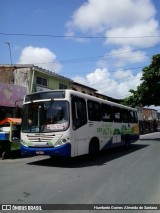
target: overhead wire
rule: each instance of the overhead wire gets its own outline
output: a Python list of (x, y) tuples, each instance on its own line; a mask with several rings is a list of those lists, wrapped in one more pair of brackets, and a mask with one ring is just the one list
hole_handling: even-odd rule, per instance
[(85, 38), (93, 39), (97, 39), (112, 38), (116, 38), (127, 39), (132, 38), (130, 39), (137, 38), (155, 38), (160, 37), (160, 35), (154, 35), (150, 36), (152, 35), (138, 36), (84, 36), (68, 35), (59, 35), (43, 34), (35, 34), (19, 33), (10, 33), (0, 32), (1, 35), (16, 36), (22, 36), (37, 37), (46, 37), (61, 38), (82, 38), (87, 39)]
[[(112, 59), (118, 59), (126, 57), (129, 57), (125, 55), (132, 54), (139, 51), (146, 50), (152, 48), (156, 48), (160, 46), (160, 45), (155, 45), (157, 46), (153, 46), (130, 51), (117, 53), (112, 53), (106, 54), (102, 56), (94, 56), (90, 57), (73, 59), (69, 59), (61, 60), (57, 62), (48, 62), (34, 63), (37, 64), (48, 64), (65, 63), (76, 63), (94, 61), (100, 59), (105, 59), (116, 56), (116, 57)], [(15, 33), (6, 33), (0, 32), (0, 35), (15, 36), (21, 36), (38, 37), (42, 37), (61, 38), (72, 38), (97, 39), (118, 38), (116, 39), (122, 38), (120, 39), (141, 38), (151, 38), (160, 37), (160, 35), (156, 35), (148, 36), (149, 35), (143, 36), (131, 36), (133, 37), (125, 36), (78, 36), (72, 35), (74, 36), (62, 35), (56, 35), (38, 34), (33, 34)], [(129, 70), (145, 68), (141, 66), (140, 66), (138, 67), (132, 67), (125, 69), (119, 70), (121, 71), (125, 71)], [(117, 80), (116, 80), (117, 82), (126, 80), (132, 77), (133, 76), (129, 76), (129, 77)], [(115, 71), (108, 71), (111, 73), (117, 72), (117, 70)], [(133, 79), (132, 78), (131, 80), (127, 80), (129, 81), (133, 81)], [(135, 79), (137, 79), (141, 77), (136, 77)], [(117, 57), (118, 56), (120, 57)]]
[[(84, 62), (95, 61), (99, 59), (104, 59), (104, 60), (111, 57), (119, 55), (127, 54), (131, 54), (135, 52), (137, 52), (143, 50), (154, 48), (156, 48), (160, 47), (160, 45), (155, 45), (157, 46), (150, 46), (152, 47), (138, 49), (131, 51), (123, 52), (119, 53), (107, 54), (99, 56), (95, 56), (83, 58), (68, 59), (56, 61), (50, 62), (35, 62), (35, 64), (49, 64), (64, 63), (77, 63)], [(129, 57), (127, 56), (119, 56), (121, 57), (114, 58), (112, 59), (122, 58)], [(144, 55), (147, 56), (151, 56), (149, 55)]]
[[(128, 57), (126, 56), (122, 56), (120, 55), (127, 54), (128, 54), (143, 50), (147, 50), (148, 49), (160, 47), (160, 45), (155, 45), (157, 46), (152, 46), (144, 48), (142, 48), (130, 51), (123, 52), (117, 53), (111, 53), (99, 56), (95, 56), (83, 58), (67, 59), (58, 61), (46, 62), (35, 62), (35, 64), (48, 64), (65, 63), (76, 63), (83, 62), (94, 61), (101, 58), (104, 59), (115, 56), (119, 55), (121, 56), (116, 58)], [(23, 36), (46, 37), (50, 37), (57, 38), (55, 37), (63, 38), (67, 37), (80, 38), (140, 38), (140, 37), (141, 36), (133, 37), (118, 37), (120, 36), (115, 37), (111, 37), (101, 36), (102, 37), (96, 36), (75, 36), (57, 35), (53, 35), (37, 34), (33, 34), (15, 33), (8, 33), (0, 32), (0, 35), (6, 35)], [(142, 36), (141, 38), (148, 37), (160, 37), (160, 36)]]

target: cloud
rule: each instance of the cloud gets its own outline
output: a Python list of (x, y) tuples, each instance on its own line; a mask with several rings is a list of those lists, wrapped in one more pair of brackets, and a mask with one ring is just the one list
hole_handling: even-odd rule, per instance
[(113, 75), (116, 80), (125, 79), (132, 77), (132, 72), (129, 70), (125, 71), (121, 70), (117, 70)]
[(127, 64), (131, 64), (145, 62), (147, 59), (146, 52), (138, 50), (139, 51), (133, 51), (131, 47), (129, 46), (123, 46), (122, 48), (116, 49), (112, 49), (109, 54), (106, 55), (106, 60), (107, 58), (108, 57), (114, 60), (114, 66), (118, 67), (122, 66), (121, 67), (126, 65)]
[[(129, 45), (133, 46), (142, 47), (150, 46), (160, 42), (160, 39), (157, 37), (139, 39), (134, 37), (140, 36), (160, 36), (160, 31), (158, 23), (155, 18), (156, 10), (151, 0), (111, 0), (113, 1), (105, 0), (89, 0), (85, 3), (74, 12), (70, 20), (66, 23), (67, 30), (70, 34), (74, 35), (76, 32), (89, 33), (93, 35), (100, 33), (108, 37), (113, 37), (111, 38), (107, 38), (105, 44), (125, 45)], [(129, 39), (115, 38), (116, 37), (128, 37), (126, 36), (133, 37)]]
[(49, 70), (57, 73), (59, 72), (61, 68), (61, 64), (59, 64), (56, 60), (56, 55), (48, 49), (46, 48), (36, 47), (28, 46), (23, 49), (19, 58), (18, 64), (33, 64)]
[(134, 50), (129, 46), (124, 46), (122, 47), (117, 49), (113, 49), (109, 52), (106, 53), (103, 58), (97, 61), (96, 63), (97, 67), (102, 68), (111, 66), (113, 70), (116, 69), (124, 67), (129, 64), (129, 68), (131, 65), (131, 64), (135, 64), (135, 62), (137, 67), (138, 65), (136, 64), (141, 63), (145, 62), (148, 59), (145, 51), (139, 50)]
[(159, 26), (157, 21), (153, 19), (147, 21), (135, 24), (137, 25), (125, 26), (121, 26), (116, 28), (112, 28), (107, 31), (106, 32), (105, 36), (108, 37), (105, 42), (106, 44), (123, 45), (129, 45), (133, 47), (147, 47), (152, 46), (160, 42), (160, 38), (158, 37), (160, 34)]
[(101, 69), (100, 68), (88, 74), (84, 77), (76, 76), (72, 79), (75, 81), (84, 84), (84, 83), (90, 87), (97, 89), (99, 93), (116, 98), (122, 98), (130, 95), (129, 90), (130, 89), (136, 89), (136, 88), (140, 83), (141, 82), (140, 80), (142, 76), (142, 74), (140, 71), (138, 74), (134, 75), (133, 76), (132, 71), (127, 71), (117, 70), (117, 71), (113, 73), (109, 72), (107, 68)]
[[(130, 67), (130, 64), (135, 64), (146, 62), (147, 58), (146, 52), (141, 50), (136, 51), (134, 50), (153, 46), (160, 42), (160, 27), (158, 22), (156, 19), (156, 12), (157, 12), (152, 0), (88, 0), (80, 6), (72, 15), (66, 25), (66, 33), (73, 35), (77, 35), (102, 36), (106, 37), (104, 44), (112, 50), (106, 54), (103, 58), (96, 63), (98, 68), (88, 74), (84, 77), (76, 76), (72, 79), (80, 83), (85, 84), (96, 89), (101, 93), (110, 96), (121, 98), (131, 94), (127, 91), (134, 89), (142, 82), (140, 81), (142, 74), (140, 70), (136, 75), (130, 70), (125, 71), (117, 67)], [(110, 69), (117, 71), (110, 71)]]
[(89, 73), (86, 77), (89, 83), (89, 84), (94, 85), (98, 83), (99, 83), (105, 79), (108, 79), (110, 75), (110, 74), (107, 70), (106, 68), (102, 69), (96, 69), (93, 73)]

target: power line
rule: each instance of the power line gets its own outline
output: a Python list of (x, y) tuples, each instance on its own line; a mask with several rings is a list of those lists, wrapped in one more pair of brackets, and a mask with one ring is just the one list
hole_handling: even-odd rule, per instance
[(98, 39), (115, 38), (120, 39), (118, 38), (124, 39), (143, 38), (156, 38), (160, 37), (160, 35), (154, 35), (150, 36), (152, 35), (138, 36), (83, 36), (67, 35), (57, 35), (41, 34), (33, 34), (17, 33), (8, 33), (0, 32), (1, 35), (16, 36), (21, 36), (36, 37), (44, 37), (59, 38), (75, 38), (88, 39), (86, 38), (91, 39)]
[[(119, 83), (119, 81), (121, 81), (121, 80), (127, 80), (127, 82), (124, 81), (126, 86), (127, 85), (130, 84), (130, 82), (134, 81), (135, 80), (137, 79), (138, 80), (138, 79), (140, 80), (141, 77), (134, 77), (134, 76), (131, 77), (131, 76), (126, 78), (120, 79), (119, 80), (116, 80), (113, 78), (113, 79), (110, 79), (112, 81), (112, 80)], [(106, 82), (101, 82), (102, 87), (104, 85), (106, 84)], [(111, 84), (108, 84), (108, 86), (111, 86), (112, 85), (112, 82), (111, 82)], [(133, 79), (127, 80), (127, 79), (132, 78)], [(123, 82), (120, 82), (120, 83), (123, 83)], [(134, 77), (134, 78), (133, 77)]]
[[(71, 59), (62, 60), (58, 62), (54, 61), (56, 62), (45, 62), (37, 63), (37, 62), (34, 64), (49, 64), (66, 63), (77, 63), (82, 62), (93, 61), (101, 58), (105, 60), (107, 58), (120, 55), (120, 57), (117, 58), (126, 57), (128, 56), (121, 56), (123, 54), (128, 54), (143, 50), (147, 50), (148, 49), (160, 47), (160, 45), (155, 45), (157, 46), (149, 46), (151, 47), (142, 48), (130, 51), (123, 52), (117, 53), (108, 54), (101, 56), (103, 55), (99, 56), (95, 56), (83, 58)], [(50, 35), (41, 35), (37, 34), (39, 35), (33, 34), (18, 34), (4, 33), (0, 33), (2, 36), (2, 34), (5, 35), (11, 35), (28, 36), (38, 36), (55, 37), (77, 37), (75, 36), (66, 36)], [(99, 37), (81, 37), (84, 38), (101, 38)], [(122, 37), (125, 38), (134, 38), (132, 37)], [(144, 36), (147, 37), (155, 37), (153, 36)], [(108, 38), (106, 37), (100, 37), (103, 38)], [(115, 38), (113, 37), (107, 37), (110, 38)], [(120, 37), (115, 37), (118, 38), (122, 38)], [(160, 36), (158, 36), (156, 37), (160, 37)], [(79, 38), (81, 38), (80, 36)]]
[[(54, 62), (48, 62), (34, 63), (37, 64), (50, 64), (65, 63), (76, 63), (83, 62), (94, 61), (98, 59), (104, 59), (104, 60), (111, 57), (120, 55), (120, 56), (119, 58), (118, 56), (118, 60), (120, 58), (129, 57), (127, 56), (122, 56), (121, 55), (126, 54), (128, 54), (136, 52), (143, 50), (147, 50), (148, 49), (160, 47), (160, 45), (155, 45), (157, 46), (150, 46), (152, 47), (138, 49), (131, 51), (124, 52), (118, 53), (108, 54), (101, 56), (103, 55), (99, 56), (93, 56), (91, 57), (70, 59), (61, 60), (57, 62), (56, 61)], [(145, 56), (149, 56), (151, 55), (147, 55)]]
[[(131, 76), (127, 77), (115, 80), (117, 82), (121, 82), (121, 80), (123, 84), (123, 81), (127, 80), (127, 82), (128, 82), (132, 81), (136, 79), (138, 79), (142, 78), (142, 76), (138, 77), (137, 77)], [(132, 78), (134, 77), (134, 79)], [(125, 83), (127, 84), (129, 83)]]

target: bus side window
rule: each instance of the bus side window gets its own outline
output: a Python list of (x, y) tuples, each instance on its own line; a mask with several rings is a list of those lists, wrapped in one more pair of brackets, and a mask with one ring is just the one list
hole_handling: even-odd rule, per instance
[(101, 105), (102, 117), (102, 121), (109, 122), (113, 121), (112, 110), (112, 106), (105, 104), (102, 103)]
[(101, 121), (101, 107), (99, 103), (97, 102), (88, 100), (88, 117), (90, 121)]
[(122, 109), (122, 119), (123, 123), (129, 123), (129, 111), (126, 109)]
[(135, 123), (138, 123), (138, 116), (136, 111), (134, 111), (135, 117)]
[(138, 121), (137, 112), (135, 111), (130, 111), (130, 123), (137, 123)]
[(74, 130), (78, 129), (79, 128), (87, 123), (86, 105), (86, 103), (84, 99), (76, 97), (73, 97), (72, 100), (72, 125), (74, 126), (72, 126)]
[(121, 116), (121, 108), (114, 106), (113, 109), (113, 117), (115, 122), (119, 122), (120, 123), (122, 121)]

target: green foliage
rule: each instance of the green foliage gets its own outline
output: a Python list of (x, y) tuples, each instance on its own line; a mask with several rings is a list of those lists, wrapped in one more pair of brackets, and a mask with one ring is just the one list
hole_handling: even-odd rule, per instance
[(151, 64), (148, 66), (143, 68), (143, 72), (142, 79), (141, 77), (142, 82), (137, 88), (137, 90), (131, 90), (129, 91), (133, 94), (123, 100), (123, 104), (134, 107), (141, 106), (141, 107), (146, 106), (153, 105), (157, 106), (160, 105), (160, 54), (156, 54), (158, 55), (154, 55), (152, 58)]

